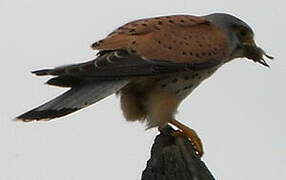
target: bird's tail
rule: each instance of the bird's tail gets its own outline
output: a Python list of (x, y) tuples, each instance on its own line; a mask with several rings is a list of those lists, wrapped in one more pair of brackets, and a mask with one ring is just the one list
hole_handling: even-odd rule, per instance
[(42, 105), (23, 114), (17, 117), (16, 120), (26, 121), (27, 122), (35, 120), (49, 120), (55, 118), (61, 117), (71, 113), (88, 106), (116, 92), (126, 85), (128, 82), (128, 80), (106, 80), (104, 81), (97, 81), (92, 83), (88, 83), (84, 85), (72, 87), (71, 89), (61, 95), (50, 101)]

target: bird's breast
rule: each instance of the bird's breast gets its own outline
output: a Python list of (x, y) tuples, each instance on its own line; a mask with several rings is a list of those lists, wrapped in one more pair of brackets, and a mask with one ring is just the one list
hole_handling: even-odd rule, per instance
[(217, 69), (218, 68), (213, 68), (211, 69), (206, 70), (191, 72), (177, 73), (167, 76), (160, 78), (156, 86), (161, 89), (169, 92), (176, 95), (180, 100), (184, 99), (187, 96), (204, 80), (212, 75)]

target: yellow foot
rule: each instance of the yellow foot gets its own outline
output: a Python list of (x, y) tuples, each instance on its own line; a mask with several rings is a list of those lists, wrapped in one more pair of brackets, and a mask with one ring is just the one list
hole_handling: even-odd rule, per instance
[(188, 137), (188, 138), (191, 142), (194, 148), (200, 157), (202, 156), (204, 152), (203, 150), (203, 146), (201, 141), (199, 137), (196, 132), (192, 129), (179, 122), (175, 120), (173, 120), (169, 122), (169, 123), (175, 126), (180, 130), (175, 132), (171, 135), (176, 136), (180, 136), (182, 135)]

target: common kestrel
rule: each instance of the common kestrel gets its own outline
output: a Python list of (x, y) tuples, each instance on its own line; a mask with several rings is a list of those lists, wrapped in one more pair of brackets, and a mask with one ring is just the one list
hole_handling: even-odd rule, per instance
[(216, 13), (206, 16), (176, 15), (142, 19), (128, 23), (120, 27), (111, 33), (104, 39), (92, 44), (92, 48), (98, 51), (97, 57), (93, 60), (83, 63), (36, 71), (32, 72), (39, 76), (50, 75), (54, 77), (47, 81), (47, 84), (57, 86), (70, 88), (67, 92), (48, 102), (17, 117), (18, 119), (26, 122), (36, 120), (48, 120), (66, 115), (88, 106), (114, 93), (120, 94), (121, 106), (125, 118), (129, 121), (145, 121), (148, 128), (156, 127), (160, 129), (169, 124), (174, 125), (190, 138), (199, 154), (203, 154), (202, 144), (195, 131), (178, 122), (174, 116), (181, 101), (187, 96), (204, 80), (212, 75), (222, 65), (236, 58), (245, 57), (268, 67), (263, 56), (273, 59), (255, 44), (253, 30), (243, 21), (229, 14)]

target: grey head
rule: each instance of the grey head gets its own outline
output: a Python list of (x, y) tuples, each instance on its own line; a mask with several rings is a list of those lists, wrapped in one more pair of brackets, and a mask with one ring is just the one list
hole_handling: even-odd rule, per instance
[(231, 54), (230, 53), (230, 58), (229, 60), (240, 57), (245, 57), (261, 64), (267, 67), (269, 67), (269, 66), (263, 58), (263, 56), (265, 56), (270, 59), (274, 58), (266, 54), (264, 50), (257, 46), (254, 40), (254, 32), (250, 26), (246, 23), (240, 19), (232, 15), (223, 13), (215, 13), (203, 17), (205, 18), (214, 24), (218, 26), (221, 30), (225, 32), (229, 41), (229, 46)]

